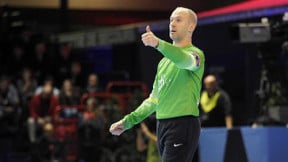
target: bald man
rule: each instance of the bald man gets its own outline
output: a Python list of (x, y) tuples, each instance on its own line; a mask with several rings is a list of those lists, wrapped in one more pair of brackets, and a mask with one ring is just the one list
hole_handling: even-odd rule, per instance
[(147, 25), (146, 32), (142, 35), (142, 41), (144, 45), (157, 49), (164, 57), (159, 63), (152, 91), (149, 97), (134, 111), (126, 116), (121, 120), (111, 125), (110, 132), (114, 135), (119, 135), (128, 129), (139, 123), (156, 111), (157, 125), (157, 142), (161, 158), (163, 162), (191, 162), (198, 143), (200, 132), (200, 122), (198, 118), (199, 112), (198, 106), (200, 99), (201, 86), (205, 60), (203, 52), (198, 48), (192, 44), (192, 36), (197, 24), (197, 17), (194, 11), (188, 8), (178, 7), (172, 13), (170, 17), (169, 31), (169, 35), (173, 42), (172, 44), (158, 38)]
[(200, 103), (201, 107), (201, 125), (204, 127), (218, 127), (225, 126), (228, 128), (232, 128), (233, 124), (233, 121), (231, 113), (231, 103), (229, 95), (223, 90), (218, 86), (217, 80), (215, 76), (213, 75), (207, 75), (204, 79), (204, 84), (205, 90), (202, 92), (201, 97)]

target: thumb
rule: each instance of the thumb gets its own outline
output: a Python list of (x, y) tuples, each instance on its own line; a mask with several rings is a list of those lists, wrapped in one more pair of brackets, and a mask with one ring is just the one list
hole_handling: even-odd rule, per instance
[(149, 25), (147, 25), (146, 28), (146, 32), (152, 32)]

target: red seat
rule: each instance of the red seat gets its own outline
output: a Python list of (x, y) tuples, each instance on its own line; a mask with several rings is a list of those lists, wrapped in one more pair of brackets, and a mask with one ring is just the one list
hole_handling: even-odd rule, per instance
[(76, 113), (83, 112), (84, 110), (83, 106), (80, 105), (72, 106), (59, 105), (56, 110), (53, 121), (54, 131), (56, 137), (58, 141), (63, 143), (64, 145), (64, 155), (66, 160), (70, 161), (77, 160), (79, 152), (78, 149), (77, 145), (78, 139), (78, 120), (79, 122), (78, 116), (75, 116), (71, 118), (65, 118), (61, 117), (61, 112), (68, 109), (77, 109)]

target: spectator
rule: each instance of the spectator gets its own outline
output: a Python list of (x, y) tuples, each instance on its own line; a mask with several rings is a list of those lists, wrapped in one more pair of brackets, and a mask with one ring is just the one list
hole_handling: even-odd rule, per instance
[(60, 105), (79, 105), (80, 103), (80, 93), (79, 89), (75, 88), (73, 85), (71, 80), (67, 79), (63, 81), (63, 83), (60, 93), (59, 97), (59, 101)]
[(20, 75), (19, 74), (23, 67), (27, 65), (27, 60), (25, 48), (22, 46), (24, 45), (16, 44), (14, 45), (13, 45), (11, 53), (8, 57), (6, 62), (8, 67), (9, 74), (12, 76)]
[[(104, 117), (103, 112), (101, 106), (104, 106), (99, 104), (98, 104), (96, 99), (93, 97), (89, 97), (86, 102), (86, 111), (84, 111), (82, 115), (82, 119), (80, 122), (80, 127), (89, 125), (96, 129), (97, 129), (98, 135), (96, 136), (101, 137), (96, 139), (101, 139), (103, 137), (102, 134), (104, 123)], [(94, 135), (93, 139), (95, 137)]]
[(100, 107), (101, 105), (97, 103), (97, 100), (93, 97), (91, 97), (87, 99), (86, 104), (86, 111), (84, 111), (82, 115), (82, 119), (79, 124), (80, 145), (81, 149), (80, 156), (83, 159), (87, 162), (91, 162), (98, 161), (100, 157), (101, 153), (101, 145), (103, 141), (104, 133), (104, 118), (103, 113)]
[(44, 76), (50, 75), (53, 71), (53, 67), (55, 66), (52, 66), (51, 55), (50, 57), (47, 51), (47, 46), (45, 42), (44, 41), (40, 41), (35, 44), (34, 50), (34, 54), (30, 59), (30, 64), (32, 69), (35, 73), (36, 80), (41, 82), (46, 77)]
[(81, 66), (80, 62), (75, 61), (73, 62), (72, 62), (70, 71), (70, 75), (69, 77), (72, 81), (72, 82), (74, 85), (75, 86), (79, 88), (81, 88), (85, 87), (86, 84), (83, 78), (85, 78), (85, 77), (82, 71), (82, 64)]
[[(216, 76), (212, 75), (207, 75), (204, 79), (204, 90), (201, 95), (200, 102), (200, 114), (201, 126), (204, 127), (221, 127), (232, 128), (233, 124), (233, 121), (231, 113), (231, 102), (229, 96), (224, 90), (220, 88), (217, 81)], [(195, 154), (195, 155), (193, 159), (193, 162), (198, 162), (199, 160), (199, 152), (198, 147)]]
[(19, 107), (20, 101), (17, 90), (14, 85), (10, 82), (10, 80), (6, 75), (5, 77), (4, 75), (0, 77), (0, 122), (2, 126), (1, 128), (4, 128), (4, 131), (7, 126), (9, 126), (16, 125), (20, 115), (19, 111), (20, 109)]
[(86, 93), (95, 93), (100, 91), (100, 89), (98, 83), (98, 78), (97, 74), (93, 73), (89, 75), (88, 78), (87, 86), (85, 92)]
[(53, 89), (53, 96), (54, 94), (57, 98), (59, 96), (60, 92), (60, 90), (56, 87), (54, 85), (54, 80), (52, 76), (47, 76), (44, 81), (43, 85), (43, 86), (40, 86), (37, 87), (35, 91), (35, 95), (37, 95), (41, 93), (43, 89), (43, 87), (44, 86), (47, 84), (51, 85)]
[(105, 121), (107, 125), (107, 130), (111, 124), (115, 121), (121, 119), (121, 118), (123, 114), (119, 105), (118, 98), (114, 97), (108, 99), (106, 99), (105, 104), (105, 106), (103, 107), (103, 111), (105, 116)]
[(64, 80), (65, 79), (69, 77), (71, 65), (72, 63), (71, 49), (71, 45), (68, 43), (63, 43), (65, 44), (61, 44), (59, 48), (59, 53), (55, 61), (56, 61), (57, 72), (56, 70), (57, 81), (60, 82), (55, 84), (60, 86), (60, 85)]
[(201, 107), (201, 114), (202, 126), (205, 127), (221, 126), (225, 126), (228, 128), (232, 128), (233, 124), (233, 121), (231, 113), (231, 103), (229, 95), (222, 89), (218, 85), (216, 77), (213, 75), (209, 75), (204, 78), (204, 84), (205, 90), (202, 92), (201, 97), (200, 103)]
[(30, 104), (30, 116), (28, 119), (28, 128), (29, 138), (31, 142), (36, 142), (36, 131), (40, 132), (41, 133), (43, 127), (47, 124), (51, 123), (52, 118), (55, 113), (56, 109), (56, 107), (59, 103), (58, 99), (52, 92), (52, 88), (51, 84), (45, 84), (41, 93), (33, 97)]
[(55, 135), (55, 131), (53, 126), (50, 122), (43, 127), (44, 133), (42, 134), (44, 135), (39, 138), (39, 143), (37, 152), (39, 152), (39, 159), (37, 159), (38, 161), (42, 160), (54, 162), (58, 162), (60, 161), (62, 157), (61, 152), (63, 151), (60, 143), (56, 137)]
[[(140, 125), (140, 129), (137, 130), (137, 135), (136, 142), (137, 150), (140, 152), (147, 151), (146, 162), (161, 162), (161, 160), (160, 156), (158, 152), (157, 142), (156, 131), (156, 119), (155, 115), (148, 118), (149, 119), (148, 126), (143, 122)], [(148, 143), (147, 141), (148, 139)]]
[(25, 46), (29, 46), (31, 44), (32, 32), (27, 26), (23, 28), (20, 34), (20, 40)]
[(16, 83), (17, 83), (17, 89), (18, 89), (21, 101), (22, 109), (22, 116), (24, 120), (27, 120), (27, 118), (29, 114), (29, 105), (30, 101), (33, 96), (37, 86), (37, 82), (35, 78), (33, 76), (31, 69), (27, 68), (22, 69), (21, 78), (18, 79)]

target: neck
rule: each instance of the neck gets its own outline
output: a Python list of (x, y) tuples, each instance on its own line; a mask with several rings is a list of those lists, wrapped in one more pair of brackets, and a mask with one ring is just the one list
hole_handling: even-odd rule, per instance
[(178, 46), (176, 47), (180, 47), (191, 46), (192, 45), (192, 41), (191, 37), (187, 37), (184, 39), (179, 41), (175, 40), (173, 41), (173, 45)]
[(208, 94), (210, 97), (216, 94), (217, 90), (218, 89), (215, 89), (211, 91), (208, 91)]

